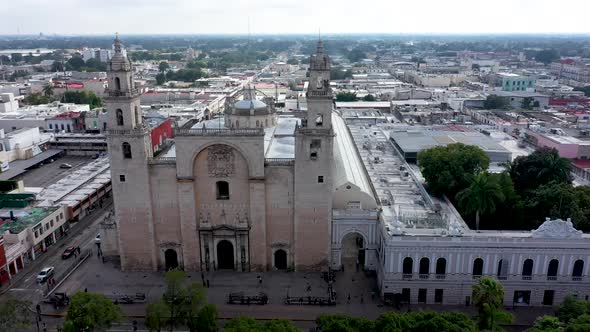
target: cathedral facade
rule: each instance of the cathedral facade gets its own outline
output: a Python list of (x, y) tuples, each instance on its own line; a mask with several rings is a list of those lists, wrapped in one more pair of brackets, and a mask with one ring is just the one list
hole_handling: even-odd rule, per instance
[(163, 151), (154, 151), (150, 139), (150, 128), (143, 122), (139, 106), (139, 93), (134, 85), (131, 64), (122, 51), (118, 37), (115, 41), (115, 53), (108, 66), (108, 88), (105, 108), (108, 113), (108, 135), (119, 253), (123, 270), (154, 270), (180, 267), (187, 270), (213, 270), (224, 269), (242, 271), (282, 269), (287, 270), (326, 270), (330, 264), (333, 179), (332, 180), (334, 134), (331, 117), (333, 104), (330, 86), (330, 61), (319, 41), (317, 52), (311, 59), (307, 117), (303, 119), (281, 119), (276, 115), (272, 98), (256, 99), (256, 92), (249, 89), (227, 99), (223, 118), (175, 130), (173, 139)]

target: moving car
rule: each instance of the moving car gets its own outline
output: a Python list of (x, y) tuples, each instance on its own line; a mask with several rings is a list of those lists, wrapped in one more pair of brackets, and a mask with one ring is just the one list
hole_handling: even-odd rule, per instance
[(62, 254), (62, 259), (67, 259), (75, 254), (80, 249), (79, 247), (71, 246), (69, 247), (67, 247)]
[(59, 166), (59, 167), (63, 169), (69, 169), (73, 167), (72, 165), (67, 163), (64, 163)]
[(54, 267), (45, 267), (45, 268), (41, 270), (37, 276), (37, 281), (38, 283), (42, 283), (46, 281), (51, 277), (53, 276), (54, 272)]

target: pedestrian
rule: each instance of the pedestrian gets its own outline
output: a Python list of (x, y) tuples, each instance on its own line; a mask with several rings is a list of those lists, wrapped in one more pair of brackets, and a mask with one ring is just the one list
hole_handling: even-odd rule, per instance
[(206, 282), (204, 278), (202, 281), (203, 288), (204, 287), (206, 287)]
[(103, 254), (101, 257), (102, 259), (102, 263), (105, 263), (105, 258)]
[(81, 251), (80, 247), (77, 247), (77, 251), (79, 255), (81, 252)]
[(201, 277), (203, 284), (205, 282), (205, 278), (204, 273), (201, 273)]
[(85, 288), (84, 291), (86, 294), (88, 292), (87, 288)]
[(347, 299), (347, 304), (350, 304), (351, 296), (349, 292)]
[(43, 322), (42, 328), (43, 332), (47, 332), (47, 327), (45, 322)]
[(362, 293), (360, 296), (360, 303), (363, 304), (364, 302), (364, 298)]
[(206, 287), (209, 288), (210, 287), (210, 283), (208, 278), (206, 281)]
[(262, 283), (262, 277), (260, 277), (259, 282), (260, 286)]
[(74, 257), (77, 258), (77, 251), (74, 251)]

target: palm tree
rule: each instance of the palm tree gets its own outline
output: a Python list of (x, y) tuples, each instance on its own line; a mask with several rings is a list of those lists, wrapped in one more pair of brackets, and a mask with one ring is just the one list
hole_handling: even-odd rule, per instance
[(495, 323), (498, 321), (511, 321), (512, 317), (510, 314), (506, 313), (501, 310), (503, 304), (504, 292), (503, 286), (496, 280), (490, 277), (482, 277), (484, 278), (479, 278), (476, 284), (472, 286), (473, 294), (473, 303), (478, 309), (478, 322), (480, 330), (494, 330)]
[(53, 89), (53, 85), (51, 83), (47, 83), (43, 88), (42, 90), (43, 94), (47, 97), (51, 97), (52, 96), (54, 92)]
[(548, 152), (545, 157), (542, 165), (537, 174), (537, 178), (543, 183), (548, 183), (552, 181), (563, 182), (570, 182), (570, 177), (571, 165), (569, 160), (565, 158), (560, 157), (558, 151), (553, 149)]
[(505, 200), (500, 185), (485, 172), (477, 175), (471, 182), (470, 186), (464, 189), (457, 194), (456, 198), (459, 202), (459, 206), (467, 213), (475, 213), (476, 217), (476, 230), (479, 230), (480, 216), (481, 214), (492, 213), (496, 210), (496, 203)]

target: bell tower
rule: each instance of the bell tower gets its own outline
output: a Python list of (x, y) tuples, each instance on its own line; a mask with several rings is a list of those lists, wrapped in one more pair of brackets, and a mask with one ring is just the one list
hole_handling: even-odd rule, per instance
[(122, 50), (121, 43), (117, 35), (114, 41), (114, 54), (107, 66), (108, 87), (106, 91), (105, 108), (108, 114), (107, 127), (107, 138), (110, 161), (111, 181), (113, 190), (114, 206), (118, 229), (119, 252), (121, 259), (121, 266), (123, 270), (131, 270), (151, 266), (154, 270), (157, 265), (153, 240), (154, 240), (151, 206), (151, 194), (150, 190), (148, 161), (153, 155), (149, 128), (144, 125), (140, 108), (140, 94), (134, 83), (132, 65)]
[(295, 270), (327, 270), (330, 261), (331, 247), (332, 202), (333, 188), (333, 143), (334, 135), (331, 118), (333, 105), (333, 95), (330, 86), (330, 59), (324, 51), (323, 41), (319, 40), (316, 54), (311, 56), (309, 82), (307, 92), (307, 101), (308, 109), (306, 117), (296, 131), (295, 154), (295, 204), (294, 213), (295, 217), (294, 256)]

